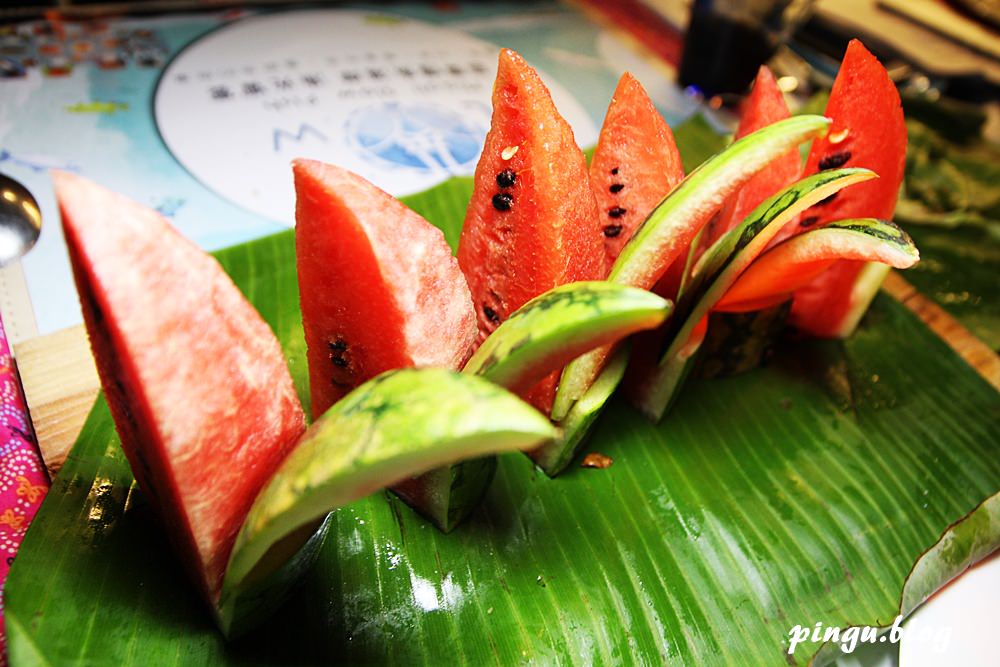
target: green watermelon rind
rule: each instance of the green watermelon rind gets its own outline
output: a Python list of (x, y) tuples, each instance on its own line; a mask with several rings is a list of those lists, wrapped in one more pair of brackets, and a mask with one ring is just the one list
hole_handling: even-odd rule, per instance
[(864, 169), (851, 168), (827, 171), (802, 179), (762, 202), (737, 226), (722, 236), (709, 248), (695, 267), (693, 275), (685, 292), (678, 301), (675, 317), (668, 326), (667, 346), (652, 377), (644, 383), (642, 394), (635, 397), (638, 408), (652, 421), (660, 420), (688, 373), (677, 372), (671, 361), (688, 342), (696, 325), (724, 295), (727, 290), (789, 220), (816, 203), (849, 185), (874, 178), (874, 173)]
[(388, 488), (412, 509), (431, 522), (444, 533), (451, 532), (474, 511), (488, 490), (497, 469), (496, 456), (487, 456), (462, 461), (435, 469), (392, 485)]
[[(763, 263), (772, 264), (776, 263), (790, 273), (799, 269), (801, 265), (819, 261), (847, 258), (901, 269), (908, 268), (920, 260), (919, 252), (910, 236), (894, 222), (875, 218), (859, 218), (831, 222), (824, 226), (793, 236), (768, 249), (726, 294), (726, 300), (733, 306), (749, 300), (756, 302), (757, 298), (734, 295), (734, 291), (745, 281), (755, 281), (754, 271), (761, 268)], [(790, 286), (786, 296), (790, 299), (795, 288)], [(882, 281), (879, 277), (874, 292)]]
[[(508, 389), (516, 390), (560, 368), (566, 355), (575, 356), (613, 340), (617, 340), (637, 331), (656, 327), (666, 319), (672, 307), (671, 302), (646, 290), (600, 281), (583, 281), (554, 288), (533, 299), (512, 314), (483, 343), (465, 366), (463, 372), (479, 375)], [(530, 379), (524, 380), (526, 373), (531, 373)]]
[[(349, 393), (314, 423), (257, 496), (236, 539), (223, 581), (222, 600), (237, 599), (272, 574), (258, 569), (258, 565), (272, 566), (265, 558), (273, 548), (289, 549), (283, 540), (332, 511), (386, 486), (387, 482), (413, 476), (456, 461), (508, 451), (532, 449), (559, 434), (553, 425), (539, 412), (508, 391), (481, 378), (444, 369), (425, 368), (390, 371), (373, 378)], [(241, 619), (229, 618), (230, 628), (240, 625)], [(304, 542), (313, 531), (306, 530), (301, 538)], [(277, 570), (283, 559), (274, 559)]]
[(864, 316), (892, 267), (876, 262), (867, 262), (857, 275), (851, 288), (850, 297), (851, 307), (843, 318), (839, 327), (832, 333), (835, 338), (846, 338), (853, 333)]

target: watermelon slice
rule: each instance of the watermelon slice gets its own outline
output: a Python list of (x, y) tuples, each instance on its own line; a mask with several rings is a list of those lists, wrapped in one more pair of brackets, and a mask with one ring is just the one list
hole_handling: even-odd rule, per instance
[[(804, 141), (825, 133), (829, 123), (825, 118), (806, 115), (789, 118), (770, 125), (737, 141), (689, 174), (657, 205), (620, 253), (607, 278), (612, 282), (648, 289), (655, 285), (676, 259), (688, 256), (692, 241), (726, 199), (769, 163)], [(566, 417), (575, 402), (580, 399), (599, 374), (609, 354), (605, 347), (576, 359), (564, 369), (552, 413), (553, 418), (558, 421)]]
[[(656, 109), (639, 81), (626, 71), (620, 79), (604, 119), (599, 138), (590, 166), (590, 176), (602, 219), (607, 267), (609, 271), (626, 243), (631, 239), (636, 228), (662, 200), (686, 175), (672, 131)], [(663, 330), (659, 329), (637, 334), (631, 345), (631, 367), (656, 365), (663, 341)], [(667, 299), (675, 299), (683, 278), (687, 257), (681, 257), (674, 261), (652, 290)], [(580, 443), (568, 443), (568, 454), (535, 457), (551, 475), (569, 463), (573, 449)], [(608, 373), (605, 378), (622, 377), (622, 373)], [(628, 359), (626, 355), (619, 363), (624, 365)]]
[[(768, 167), (755, 175), (725, 202), (719, 213), (706, 227), (700, 239), (701, 251), (710, 247), (718, 238), (736, 226), (764, 200), (797, 180), (802, 170), (801, 159), (797, 149), (793, 149), (769, 163)], [(742, 104), (740, 122), (734, 138), (738, 140), (749, 134), (790, 116), (788, 107), (773, 75), (767, 66), (761, 66), (750, 93)], [(797, 221), (792, 219), (784, 229), (794, 229)], [(783, 229), (776, 238), (781, 239), (789, 234)]]
[(66, 240), (86, 324), (102, 384), (124, 451), (142, 491), (163, 520), (174, 547), (205, 598), (214, 605), (218, 601), (223, 573), (237, 533), (257, 494), (304, 431), (304, 417), (276, 337), (214, 259), (177, 233), (160, 215), (78, 176), (57, 172), (53, 175)]
[[(806, 174), (844, 166), (866, 167), (881, 177), (821, 203), (804, 213), (800, 224), (806, 227), (817, 227), (837, 219), (869, 217), (891, 220), (904, 172), (907, 138), (901, 103), (897, 90), (880, 63), (857, 39), (849, 43), (826, 108), (826, 114), (833, 122), (829, 135), (814, 142), (805, 169)], [(811, 335), (823, 337), (844, 337), (851, 334), (873, 298), (888, 268), (881, 265), (872, 267), (859, 260), (845, 260), (837, 262), (808, 285), (796, 292), (789, 322)]]
[(414, 366), (459, 369), (471, 355), (476, 338), (476, 324), (469, 289), (441, 231), (387, 193), (352, 172), (320, 162), (300, 159), (293, 163), (296, 192), (296, 249), (300, 296), (309, 368), (313, 418), (317, 418), (350, 390), (386, 370)]
[(636, 228), (684, 176), (683, 166), (672, 132), (667, 124), (656, 110), (643, 87), (632, 75), (626, 72), (619, 81), (606, 114), (589, 170), (590, 180), (598, 205), (604, 239), (606, 265), (609, 270)]
[[(460, 237), (457, 258), (468, 281), (478, 317), (480, 341), (529, 300), (554, 287), (570, 282), (601, 279), (605, 275), (603, 237), (598, 221), (597, 203), (591, 190), (585, 158), (575, 142), (571, 128), (559, 114), (538, 74), (515, 52), (504, 48), (500, 53), (494, 90), (492, 123), (475, 174), (474, 189)], [(530, 402), (548, 415), (558, 375), (554, 372), (526, 394)]]
[[(750, 179), (726, 200), (719, 211), (706, 223), (701, 232), (692, 242), (691, 254), (683, 254), (674, 260), (664, 277), (658, 282), (655, 291), (666, 297), (676, 299), (689, 267), (689, 260), (697, 259), (721, 236), (737, 225), (764, 200), (797, 180), (801, 167), (798, 148), (792, 148)], [(789, 117), (789, 111), (772, 73), (766, 66), (761, 66), (751, 92), (743, 102), (739, 126), (733, 139), (738, 140), (773, 123)], [(631, 395), (636, 396), (646, 394), (645, 386), (651, 381), (650, 372), (659, 362), (664, 345), (665, 333), (663, 329), (638, 335), (633, 344), (632, 360), (626, 376), (626, 384)], [(683, 172), (679, 166), (677, 180), (683, 179)]]
[[(477, 334), (473, 304), (466, 281), (440, 230), (365, 179), (339, 167), (310, 160), (296, 160), (293, 166), (296, 190), (296, 242), (300, 297), (307, 350), (314, 419), (318, 417), (347, 392), (384, 371), (407, 367), (461, 368), (472, 353)], [(448, 532), (474, 508), (492, 480), (496, 461), (489, 459), (467, 462), (399, 483), (393, 490), (408, 503)]]

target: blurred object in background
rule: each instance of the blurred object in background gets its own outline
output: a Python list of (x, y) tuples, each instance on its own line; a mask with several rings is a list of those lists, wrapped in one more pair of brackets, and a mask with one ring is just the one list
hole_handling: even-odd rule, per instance
[[(983, 55), (1000, 61), (1000, 34), (996, 25), (990, 23), (988, 15), (964, 14), (960, 11), (964, 5), (957, 2), (949, 3), (942, 0), (879, 0), (877, 4), (880, 8), (903, 17)], [(992, 0), (980, 6), (984, 11), (989, 3), (1000, 13), (1000, 0)]]
[(985, 23), (990, 25), (995, 29), (1000, 30), (1000, 0), (951, 0), (951, 3), (968, 15), (976, 18)]
[[(1000, 0), (814, 0), (795, 24), (785, 26), (787, 41), (779, 43), (768, 63), (784, 91), (796, 98), (788, 100), (794, 107), (818, 91), (830, 87), (849, 39), (858, 38), (877, 56), (903, 91), (924, 95), (931, 102), (943, 96), (988, 106), (987, 112), (992, 114), (1000, 97)], [(746, 59), (728, 45), (722, 32), (710, 33), (698, 47), (694, 11), (696, 7), (742, 6), (738, 1), (660, 0), (622, 0), (603, 6), (638, 3), (650, 11), (655, 20), (647, 20), (649, 33), (662, 35), (662, 41), (677, 40), (692, 23), (689, 44), (711, 53), (693, 66), (703, 69), (711, 62), (724, 71), (729, 67), (746, 67), (744, 77), (752, 77), (758, 62)], [(709, 105), (732, 104), (739, 97), (732, 92), (713, 98), (706, 93)], [(987, 128), (986, 137), (1000, 137), (1000, 120)], [(764, 6), (795, 4), (771, 1)], [(670, 64), (677, 65), (680, 59), (670, 59)], [(595, 5), (597, 0), (584, 0)]]
[[(853, 36), (862, 39), (887, 67), (897, 83), (918, 89), (927, 87), (932, 101), (941, 95), (979, 104), (1000, 100), (1000, 32), (979, 14), (958, 10), (959, 3), (945, 0), (817, 0), (813, 17), (795, 35), (795, 49), (820, 73), (832, 77), (848, 40)], [(990, 0), (995, 7), (1000, 8), (1000, 0)]]
[(681, 86), (692, 89), (708, 98), (730, 94), (737, 96), (746, 91), (760, 66), (771, 58), (779, 46), (786, 41), (802, 21), (807, 19), (813, 0), (695, 0), (692, 6), (678, 77)]
[(93, 17), (132, 16), (158, 14), (186, 11), (217, 11), (229, 8), (238, 9), (269, 6), (279, 8), (283, 5), (292, 5), (289, 0), (1, 0), (0, 5), (0, 22), (44, 17), (48, 18), (79, 19)]

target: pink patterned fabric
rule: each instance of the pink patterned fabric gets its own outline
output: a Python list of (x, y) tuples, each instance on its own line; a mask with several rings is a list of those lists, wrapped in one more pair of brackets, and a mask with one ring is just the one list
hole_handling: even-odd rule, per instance
[[(3, 589), (9, 570), (26, 531), (49, 487), (49, 479), (37, 447), (15, 367), (3, 327), (0, 321), (0, 594)], [(7, 665), (6, 636), (3, 625), (3, 603), (0, 597), (0, 666)]]

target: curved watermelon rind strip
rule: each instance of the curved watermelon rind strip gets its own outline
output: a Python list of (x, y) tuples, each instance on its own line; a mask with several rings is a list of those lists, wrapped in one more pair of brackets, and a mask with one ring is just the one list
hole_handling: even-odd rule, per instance
[[(312, 525), (329, 512), (385, 487), (387, 482), (413, 476), (460, 460), (509, 451), (532, 449), (559, 435), (556, 429), (542, 414), (508, 391), (481, 378), (444, 369), (425, 368), (390, 371), (371, 379), (343, 398), (314, 423), (257, 496), (236, 539), (223, 581), (222, 606), (272, 576), (271, 568), (284, 562), (283, 556), (268, 557), (273, 551), (294, 552), (285, 539), (297, 533), (303, 543), (313, 534)], [(240, 619), (229, 618), (229, 628), (240, 626)]]
[(810, 282), (834, 260), (846, 259), (880, 263), (899, 269), (909, 268), (919, 261), (919, 252), (909, 235), (893, 222), (870, 217), (832, 222), (821, 228), (813, 229), (790, 238), (766, 251), (743, 273), (716, 306), (717, 311), (740, 312), (756, 308), (743, 307), (742, 304), (756, 305), (767, 302), (776, 303), (790, 299), (795, 291)]
[[(676, 318), (668, 324), (667, 346), (657, 367), (649, 370), (649, 376), (642, 382), (643, 390), (632, 395), (637, 408), (652, 421), (659, 421), (687, 376), (688, 372), (677, 372), (675, 359), (686, 346), (690, 346), (694, 329), (766, 247), (787, 222), (817, 202), (850, 185), (876, 178), (870, 170), (852, 168), (827, 171), (802, 179), (762, 202), (737, 226), (719, 238), (702, 257), (696, 267), (688, 288), (679, 300), (675, 312)], [(695, 352), (689, 350), (688, 358), (693, 358)]]
[(525, 389), (581, 354), (605, 344), (615, 342), (634, 332), (658, 327), (669, 315), (673, 306), (670, 301), (646, 290), (600, 281), (583, 281), (556, 287), (533, 299), (516, 311), (491, 333), (465, 366), (463, 372), (478, 375), (515, 392)]
[[(611, 282), (650, 289), (679, 255), (690, 246), (692, 239), (727, 198), (774, 159), (808, 140), (826, 135), (831, 121), (823, 116), (803, 115), (780, 121), (755, 132), (737, 141), (702, 164), (684, 179), (669, 193), (636, 230), (632, 238), (619, 255), (607, 278)], [(564, 369), (551, 413), (555, 422), (565, 419), (574, 403), (582, 397), (599, 373), (609, 353), (609, 349), (601, 348), (576, 359)]]
[(823, 116), (802, 115), (774, 123), (737, 141), (696, 168), (656, 207), (639, 227), (614, 264), (608, 276), (609, 281), (649, 289), (678, 255), (689, 247), (692, 238), (715, 210), (757, 172), (764, 168), (776, 157), (810, 139), (825, 135), (831, 121)]

